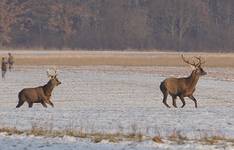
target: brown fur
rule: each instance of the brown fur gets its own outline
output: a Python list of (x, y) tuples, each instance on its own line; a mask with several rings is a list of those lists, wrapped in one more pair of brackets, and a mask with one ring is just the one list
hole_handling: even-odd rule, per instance
[(177, 108), (176, 101), (177, 96), (181, 99), (182, 103), (183, 103), (182, 108), (185, 106), (185, 102), (184, 97), (188, 97), (194, 101), (196, 109), (197, 107), (197, 101), (194, 97), (193, 94), (195, 90), (195, 88), (200, 76), (205, 75), (206, 75), (206, 72), (202, 69), (200, 60), (198, 64), (192, 64), (187, 61), (184, 62), (188, 63), (194, 67), (195, 67), (190, 76), (183, 78), (168, 78), (161, 82), (160, 87), (161, 92), (162, 90), (163, 96), (163, 103), (169, 108), (171, 107), (166, 103), (168, 94), (170, 94), (172, 98), (173, 106)]
[(46, 103), (51, 105), (53, 108), (54, 106), (50, 99), (52, 91), (53, 91), (54, 87), (62, 83), (57, 79), (56, 74), (55, 76), (51, 76), (51, 78), (48, 82), (48, 83), (43, 86), (41, 86), (33, 88), (26, 88), (20, 91), (18, 95), (19, 100), (17, 105), (16, 108), (18, 108), (23, 105), (25, 101), (27, 102), (29, 107), (32, 107), (33, 105), (33, 103), (40, 103), (45, 107), (47, 107)]

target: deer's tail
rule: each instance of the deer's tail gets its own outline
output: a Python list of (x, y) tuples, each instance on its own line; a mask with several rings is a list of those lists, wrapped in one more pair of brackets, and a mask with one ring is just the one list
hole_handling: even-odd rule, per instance
[(164, 80), (162, 83), (161, 81), (160, 88), (161, 92), (164, 93), (167, 91)]
[(20, 93), (19, 91), (18, 98), (19, 100), (17, 105), (16, 108), (18, 108), (23, 105), (23, 104), (25, 101), (26, 100), (24, 95), (22, 91)]

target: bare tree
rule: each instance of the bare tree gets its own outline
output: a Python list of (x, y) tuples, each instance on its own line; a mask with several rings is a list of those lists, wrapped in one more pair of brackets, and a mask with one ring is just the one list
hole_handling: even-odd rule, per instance
[(145, 47), (146, 42), (149, 38), (151, 34), (152, 30), (150, 25), (148, 24), (148, 20), (147, 13), (148, 13), (146, 9), (138, 9), (134, 8), (136, 9), (131, 9), (130, 11), (126, 11), (125, 18), (126, 16), (125, 21), (123, 29), (125, 30), (125, 33), (123, 38), (125, 38), (126, 44), (127, 45), (134, 46), (134, 44), (136, 48), (141, 48)]
[(66, 43), (76, 31), (75, 25), (74, 18), (78, 16), (89, 16), (93, 15), (88, 9), (85, 5), (79, 5), (79, 3), (74, 3), (68, 2), (64, 1), (66, 2), (54, 2), (53, 5), (50, 6), (51, 16), (49, 20), (49, 26), (54, 30), (62, 34), (63, 38), (63, 44), (66, 45)]
[(11, 0), (13, 1), (5, 0), (1, 0), (0, 3), (0, 46), (4, 46), (8, 45), (11, 41), (11, 39), (12, 39), (10, 34), (12, 29), (11, 26), (16, 23), (19, 19), (19, 17), (25, 10), (26, 12), (25, 3), (21, 3), (17, 0)]
[(157, 28), (160, 27), (159, 32), (162, 31), (166, 34), (162, 34), (162, 36), (168, 35), (174, 43), (173, 47), (175, 48), (176, 47), (180, 49), (182, 48), (182, 43), (186, 34), (192, 28), (195, 23), (196, 25), (197, 17), (202, 14), (201, 8), (198, 8), (202, 5), (196, 5), (194, 4), (199, 2), (199, 0), (195, 2), (196, 1), (178, 0), (166, 0), (162, 1), (156, 0), (158, 1), (152, 1), (151, 6), (152, 7), (158, 6), (157, 7), (157, 9), (155, 9), (151, 8), (152, 18), (153, 18)]

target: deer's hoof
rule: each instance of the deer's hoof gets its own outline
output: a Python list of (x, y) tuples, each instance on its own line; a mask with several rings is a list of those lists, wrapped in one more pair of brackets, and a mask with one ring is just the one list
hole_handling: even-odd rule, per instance
[(170, 107), (169, 105), (164, 103), (167, 108), (171, 108)]

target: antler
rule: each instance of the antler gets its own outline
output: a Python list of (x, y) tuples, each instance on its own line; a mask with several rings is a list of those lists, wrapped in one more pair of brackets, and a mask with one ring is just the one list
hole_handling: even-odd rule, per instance
[(203, 65), (201, 64), (205, 64), (205, 61), (200, 60), (202, 59), (201, 56), (197, 57), (196, 56), (192, 58), (196, 58), (198, 60), (198, 64), (197, 62), (196, 64), (194, 60), (193, 63), (190, 62), (184, 58), (183, 53), (181, 56), (184, 62), (196, 68), (197, 67)]
[[(47, 74), (49, 78), (55, 77), (57, 74), (57, 70), (54, 68), (50, 69), (47, 69)], [(52, 71), (54, 72), (51, 72)]]
[(200, 65), (205, 64), (205, 59), (202, 63), (201, 58), (201, 56), (197, 57), (194, 58), (198, 59), (199, 62), (198, 62), (197, 66), (202, 66)]
[(197, 64), (193, 61), (193, 63), (190, 62), (184, 58), (183, 53), (181, 56), (183, 61), (188, 64), (192, 66), (196, 67)]

